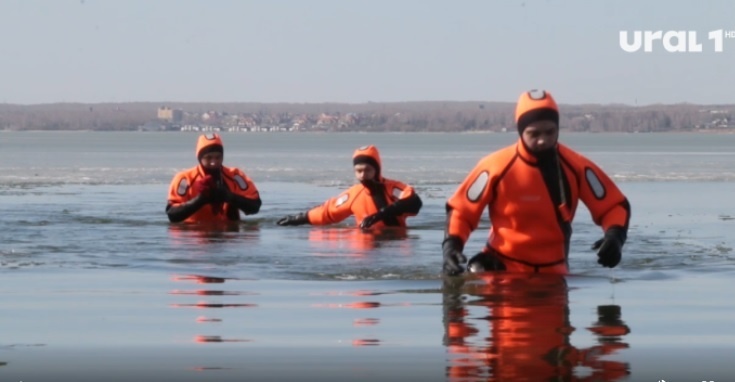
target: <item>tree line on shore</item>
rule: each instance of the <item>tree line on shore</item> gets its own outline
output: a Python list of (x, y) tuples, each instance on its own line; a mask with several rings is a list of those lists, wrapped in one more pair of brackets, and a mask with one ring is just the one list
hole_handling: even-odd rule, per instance
[[(514, 104), (505, 102), (480, 102), (427, 101), (413, 102), (349, 104), (329, 103), (312, 104), (264, 103), (165, 103), (166, 107), (183, 110), (190, 119), (212, 111), (228, 116), (247, 116), (251, 119), (273, 121), (288, 127), (291, 121), (315, 121), (322, 115), (351, 115), (351, 123), (330, 125), (324, 130), (333, 131), (421, 132), (451, 132), (502, 131), (514, 129)], [(735, 105), (703, 105), (685, 104), (640, 106), (587, 104), (583, 105), (560, 105), (562, 128), (567, 131), (586, 132), (662, 132), (708, 130), (735, 130)], [(157, 110), (164, 104), (148, 102), (133, 103), (106, 103), (94, 104), (66, 103), (35, 105), (0, 104), (0, 130), (88, 130), (115, 131), (138, 130), (139, 126), (158, 121)], [(311, 125), (298, 130), (310, 130)]]

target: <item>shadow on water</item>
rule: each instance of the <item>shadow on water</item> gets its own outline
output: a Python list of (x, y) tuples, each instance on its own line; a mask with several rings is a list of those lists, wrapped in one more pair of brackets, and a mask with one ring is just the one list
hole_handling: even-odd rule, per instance
[(571, 325), (567, 282), (563, 276), (494, 274), (486, 273), (473, 278), (453, 278), (444, 280), (443, 305), (444, 339), (447, 355), (446, 378), (451, 381), (507, 381), (530, 380), (589, 381), (620, 381), (632, 373), (627, 362), (610, 360), (606, 358), (630, 346), (623, 339), (631, 331), (621, 317), (621, 308), (617, 305), (601, 305), (597, 307), (598, 320), (585, 328), (596, 337), (596, 345), (581, 349), (571, 344), (570, 336), (576, 329)]

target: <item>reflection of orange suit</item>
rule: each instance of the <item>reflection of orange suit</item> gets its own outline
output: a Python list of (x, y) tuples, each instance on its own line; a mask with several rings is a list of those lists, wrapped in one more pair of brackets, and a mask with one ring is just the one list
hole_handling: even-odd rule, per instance
[(325, 229), (313, 229), (309, 231), (308, 239), (313, 248), (312, 251), (315, 255), (325, 255), (337, 250), (340, 256), (353, 256), (358, 257), (364, 255), (364, 253), (374, 248), (375, 244), (375, 238), (369, 233), (351, 228), (327, 228)]
[[(382, 207), (398, 206), (395, 216), (390, 216), (390, 220), (386, 219), (376, 223), (371, 227), (378, 229), (387, 226), (396, 226), (405, 227), (407, 217), (416, 215), (421, 207), (421, 201), (412, 187), (401, 182), (381, 177), (380, 170), (382, 164), (378, 150), (373, 146), (366, 146), (356, 150), (352, 159), (362, 156), (370, 157), (377, 166), (376, 178), (380, 180), (366, 185), (361, 183), (353, 186), (338, 196), (331, 198), (321, 205), (308, 211), (308, 222), (313, 225), (325, 225), (340, 222), (354, 214), (357, 227), (368, 216), (378, 213)], [(377, 205), (384, 202), (386, 205)]]
[[(388, 228), (381, 230), (362, 231), (351, 228), (325, 228), (323, 229), (313, 229), (309, 231), (308, 239), (314, 248), (313, 253), (317, 255), (326, 254), (330, 252), (321, 252), (326, 249), (330, 251), (339, 250), (339, 256), (352, 256), (359, 257), (364, 255), (368, 252), (388, 242), (403, 244), (408, 237), (406, 228)], [(410, 248), (405, 248), (400, 245), (395, 250), (400, 254), (411, 254)]]
[[(477, 227), (484, 209), (488, 209), (492, 225), (486, 251), (492, 253), (502, 261), (508, 271), (566, 273), (572, 221), (580, 198), (590, 210), (594, 222), (606, 230), (614, 226), (624, 227), (627, 232), (630, 210), (626, 198), (608, 176), (590, 160), (561, 144), (557, 145), (558, 156), (552, 158), (553, 166), (546, 164), (542, 167), (536, 157), (530, 153), (520, 139), (517, 143), (484, 157), (468, 175), (447, 203), (447, 235), (457, 237), (465, 244), (471, 232)], [(558, 205), (552, 201), (554, 192), (562, 202)]]
[[(550, 275), (529, 275), (502, 273), (486, 273), (474, 284), (455, 285), (445, 290), (445, 344), (450, 355), (447, 376), (451, 381), (538, 381), (557, 380), (583, 381), (587, 378), (578, 378), (572, 374), (576, 366), (592, 367), (595, 380), (615, 381), (629, 374), (628, 363), (598, 360), (601, 356), (613, 353), (627, 345), (621, 342), (584, 349), (577, 349), (570, 344), (569, 337), (574, 330), (569, 320), (567, 285), (562, 276)], [(600, 320), (599, 326), (622, 335), (627, 334), (628, 330), (617, 330), (612, 322)], [(485, 336), (473, 321), (489, 324), (489, 335)], [(462, 299), (463, 292), (469, 295), (470, 299)], [(470, 309), (481, 309), (480, 314), (475, 313)], [(483, 307), (487, 308), (487, 316), (482, 311)]]
[[(257, 234), (259, 229), (257, 225), (243, 227), (240, 222), (234, 221), (216, 221), (206, 224), (173, 224), (168, 227), (168, 233), (174, 247), (181, 247), (190, 250), (192, 244), (224, 243), (232, 239), (251, 241), (250, 240), (259, 238)], [(208, 253), (211, 248), (202, 247), (202, 250)], [(238, 234), (244, 231), (244, 234)]]

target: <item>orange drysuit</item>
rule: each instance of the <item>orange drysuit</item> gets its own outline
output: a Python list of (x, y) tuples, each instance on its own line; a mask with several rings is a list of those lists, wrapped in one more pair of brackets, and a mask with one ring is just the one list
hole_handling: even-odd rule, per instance
[(380, 175), (382, 164), (378, 150), (373, 146), (365, 146), (356, 150), (353, 155), (353, 159), (360, 157), (367, 157), (372, 159), (373, 163), (377, 164), (376, 181), (366, 185), (362, 183), (356, 184), (338, 196), (331, 198), (321, 205), (308, 211), (307, 215), (309, 223), (313, 225), (323, 225), (335, 223), (345, 220), (350, 216), (354, 215), (357, 227), (368, 216), (376, 213), (382, 208), (393, 205), (397, 213), (393, 216), (378, 222), (371, 227), (378, 229), (387, 226), (396, 226), (405, 227), (407, 217), (414, 216), (418, 213), (422, 203), (412, 187), (401, 182), (385, 178)]
[[(218, 222), (235, 221), (240, 219), (239, 211), (243, 210), (246, 214), (255, 213), (260, 209), (260, 199), (258, 190), (252, 180), (241, 170), (237, 168), (222, 166), (218, 177), (220, 182), (235, 196), (231, 202), (211, 202), (206, 204), (185, 219), (186, 223), (205, 222)], [(200, 163), (198, 166), (177, 173), (170, 184), (168, 197), (167, 210), (188, 202), (200, 194), (193, 185), (207, 175), (205, 170)], [(206, 134), (199, 137), (196, 149), (196, 153), (198, 160), (203, 150), (214, 145), (222, 146), (222, 140), (218, 134)], [(243, 209), (242, 205), (246, 205)]]
[[(494, 255), (502, 261), (508, 271), (566, 273), (572, 222), (580, 199), (589, 209), (594, 222), (606, 230), (614, 226), (624, 227), (627, 232), (630, 208), (626, 198), (609, 177), (593, 162), (562, 144), (557, 144), (555, 157), (542, 165), (519, 138), (517, 143), (484, 157), (468, 175), (447, 203), (447, 236), (458, 237), (464, 244), (473, 230), (477, 228), (482, 213), (487, 209), (492, 226), (485, 251)], [(554, 203), (554, 193), (561, 203)]]

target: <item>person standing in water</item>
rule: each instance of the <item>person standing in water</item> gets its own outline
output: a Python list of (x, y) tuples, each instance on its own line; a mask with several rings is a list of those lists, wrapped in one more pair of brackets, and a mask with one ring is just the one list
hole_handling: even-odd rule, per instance
[(604, 237), (594, 244), (600, 265), (613, 268), (621, 261), (622, 248), (627, 238), (631, 209), (628, 200), (609, 177), (593, 162), (559, 142), (559, 109), (551, 94), (545, 91), (533, 90), (521, 94), (516, 106), (515, 119), (519, 135), (518, 142), (482, 158), (446, 203), (446, 230), (442, 245), (444, 274), (456, 275), (465, 271), (463, 265), (467, 260), (463, 252), (470, 233), (476, 229), (484, 210), (488, 211), (491, 224), (490, 235), (484, 249), (470, 260), (467, 267), (471, 272), (506, 270), (510, 272), (567, 273), (572, 220), (580, 199), (588, 208), (594, 222), (604, 230)]
[(382, 164), (378, 149), (374, 146), (368, 145), (357, 149), (353, 155), (353, 162), (355, 177), (360, 182), (338, 195), (328, 200), (322, 205), (311, 209), (307, 212), (286, 216), (277, 221), (277, 225), (288, 226), (307, 224), (316, 225), (326, 225), (340, 222), (351, 216), (355, 217), (356, 225), (361, 228), (406, 227), (406, 218), (417, 215), (422, 205), (422, 201), (411, 186), (395, 180), (384, 178), (381, 173)]
[(170, 184), (166, 209), (167, 216), (172, 223), (182, 222), (191, 223), (240, 221), (240, 210), (247, 215), (258, 214), (262, 203), (257, 188), (251, 179), (241, 169), (223, 166), (224, 149), (222, 140), (219, 134), (203, 134), (198, 139), (195, 152), (198, 162), (197, 166), (177, 173)]

